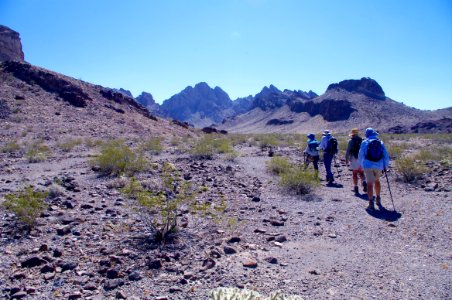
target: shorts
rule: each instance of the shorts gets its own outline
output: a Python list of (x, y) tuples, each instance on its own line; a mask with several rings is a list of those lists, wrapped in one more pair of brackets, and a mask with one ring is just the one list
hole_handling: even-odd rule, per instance
[(364, 171), (367, 183), (374, 183), (375, 181), (379, 181), (379, 179), (382, 174), (382, 170), (376, 169), (370, 169), (372, 168), (366, 169), (365, 167)]
[(352, 170), (357, 170), (361, 169), (361, 167), (359, 163), (358, 164), (358, 159), (352, 156), (350, 162), (350, 166)]

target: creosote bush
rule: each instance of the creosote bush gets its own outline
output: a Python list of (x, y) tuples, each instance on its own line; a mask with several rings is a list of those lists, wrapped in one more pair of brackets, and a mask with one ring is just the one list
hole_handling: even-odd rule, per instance
[(152, 137), (145, 141), (140, 145), (140, 148), (144, 151), (149, 152), (153, 154), (158, 154), (162, 152), (163, 150), (162, 142), (162, 138), (160, 137)]
[(271, 159), (267, 164), (267, 168), (270, 172), (274, 174), (279, 175), (286, 172), (291, 168), (291, 164), (287, 158), (274, 156)]
[(11, 141), (0, 148), (0, 152), (5, 153), (12, 153), (19, 152), (21, 149), (20, 145), (16, 142), (18, 141)]
[(415, 181), (417, 177), (423, 174), (427, 170), (425, 166), (416, 161), (413, 156), (404, 156), (406, 157), (401, 157), (396, 160), (395, 163), (397, 171), (402, 177), (403, 182), (410, 182)]
[(223, 154), (232, 153), (233, 149), (231, 145), (229, 140), (225, 138), (220, 138), (214, 135), (205, 135), (196, 143), (190, 153), (191, 153), (192, 157), (199, 159), (212, 159), (215, 154), (219, 153)]
[(132, 175), (137, 172), (144, 171), (148, 166), (148, 162), (140, 151), (133, 150), (122, 141), (118, 140), (111, 140), (111, 141), (104, 143), (101, 148), (100, 154), (91, 161), (92, 164), (98, 167), (100, 173), (104, 175), (110, 175), (117, 176), (124, 174)]
[(295, 166), (280, 174), (280, 185), (286, 190), (290, 193), (298, 195), (303, 195), (311, 193), (315, 187), (317, 187), (320, 183), (317, 172), (312, 172), (306, 169), (302, 166)]
[(70, 152), (74, 147), (82, 144), (83, 142), (81, 138), (70, 138), (58, 144), (59, 148), (63, 151), (66, 152)]
[(34, 191), (32, 187), (28, 187), (21, 191), (16, 194), (7, 194), (5, 197), (6, 200), (2, 203), (2, 207), (11, 212), (15, 214), (21, 222), (22, 222), (30, 229), (34, 226), (37, 218), (46, 207), (44, 200), (49, 194), (45, 192)]
[(286, 295), (280, 292), (274, 292), (269, 295), (271, 296), (266, 297), (261, 295), (257, 292), (251, 290), (234, 288), (227, 288), (221, 287), (223, 288), (218, 288), (210, 291), (209, 294), (210, 299), (215, 300), (300, 300), (304, 299), (295, 295)]

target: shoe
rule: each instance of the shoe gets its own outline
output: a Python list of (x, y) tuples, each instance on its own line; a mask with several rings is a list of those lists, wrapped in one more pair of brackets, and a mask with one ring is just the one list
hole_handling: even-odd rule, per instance
[(378, 196), (376, 198), (376, 205), (379, 207), (383, 206), (381, 204), (381, 198), (382, 197)]
[(364, 180), (362, 186), (363, 184), (363, 192), (367, 193), (367, 182), (365, 181)]
[(359, 195), (359, 193), (358, 186), (356, 186), (355, 185), (354, 190), (355, 195)]
[(373, 201), (369, 201), (368, 206), (367, 205), (366, 210), (375, 210), (374, 203)]

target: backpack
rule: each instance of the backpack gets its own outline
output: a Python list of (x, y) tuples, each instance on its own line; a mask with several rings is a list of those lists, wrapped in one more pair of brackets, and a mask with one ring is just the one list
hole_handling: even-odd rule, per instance
[(329, 139), (325, 151), (328, 154), (333, 154), (333, 155), (337, 153), (338, 151), (338, 143), (336, 138), (333, 137)]
[(308, 144), (308, 147), (311, 152), (319, 151), (318, 150), (319, 142), (315, 140), (313, 140), (314, 141), (310, 141)]
[(351, 139), (352, 141), (351, 149), (350, 152), (353, 157), (358, 158), (358, 156), (360, 148), (362, 142), (362, 138), (356, 136)]
[(368, 161), (376, 162), (380, 161), (383, 157), (384, 153), (383, 152), (383, 147), (381, 141), (377, 139), (374, 139), (369, 142), (367, 147), (367, 151), (365, 157)]

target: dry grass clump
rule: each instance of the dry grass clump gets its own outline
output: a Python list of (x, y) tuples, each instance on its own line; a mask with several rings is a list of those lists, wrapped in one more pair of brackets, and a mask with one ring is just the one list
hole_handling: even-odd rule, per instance
[(0, 152), (5, 153), (15, 153), (21, 151), (21, 147), (18, 143), (17, 141), (12, 141), (5, 144), (5, 145), (0, 148)]
[(287, 295), (280, 292), (275, 292), (271, 293), (268, 297), (263, 296), (255, 291), (244, 289), (233, 288), (221, 287), (210, 291), (209, 295), (210, 299), (215, 300), (302, 300), (302, 298), (296, 295)]
[(82, 144), (83, 142), (81, 138), (70, 138), (58, 144), (58, 146), (61, 150), (65, 152), (69, 152), (73, 150), (73, 148), (77, 146)]
[(218, 153), (225, 154), (232, 153), (233, 149), (231, 145), (229, 140), (225, 138), (220, 138), (214, 135), (206, 135), (198, 141), (191, 150), (190, 153), (194, 158), (201, 159), (212, 159), (214, 155)]
[(398, 158), (395, 162), (395, 164), (397, 172), (401, 175), (403, 181), (406, 182), (411, 182), (416, 180), (416, 178), (420, 176), (427, 171), (427, 168), (422, 164), (415, 160), (416, 159), (412, 156), (406, 156)]
[(272, 173), (277, 175), (281, 175), (283, 173), (288, 172), (291, 167), (291, 164), (287, 158), (281, 157), (272, 157), (270, 161), (267, 164), (267, 169)]
[(149, 152), (153, 154), (158, 154), (162, 152), (163, 150), (162, 140), (164, 140), (160, 137), (152, 137), (148, 139), (141, 143), (140, 148), (142, 150), (146, 152)]
[(28, 145), (27, 150), (25, 155), (28, 161), (28, 162), (33, 163), (41, 162), (47, 159), (47, 158), (50, 153), (50, 148), (40, 140), (36, 141), (35, 141)]
[(285, 172), (281, 173), (280, 184), (282, 187), (290, 193), (297, 195), (303, 195), (311, 193), (316, 187), (320, 185), (320, 181), (316, 172), (312, 172), (306, 169), (302, 166), (294, 166)]

